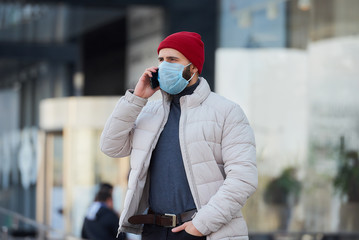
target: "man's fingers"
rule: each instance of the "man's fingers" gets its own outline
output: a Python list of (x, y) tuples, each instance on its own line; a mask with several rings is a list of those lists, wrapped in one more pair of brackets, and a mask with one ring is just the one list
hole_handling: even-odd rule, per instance
[(148, 70), (145, 72), (149, 77), (152, 77), (152, 72)]
[(146, 69), (144, 74), (145, 74), (150, 77), (152, 77), (152, 73), (158, 72), (157, 71), (158, 67), (150, 67), (152, 68), (148, 68)]
[(172, 229), (172, 232), (176, 232), (183, 231), (186, 227), (187, 223), (185, 223), (181, 225)]
[(137, 83), (134, 91), (134, 95), (144, 98), (146, 98), (151, 97), (154, 93), (156, 91), (160, 88), (153, 89), (150, 87), (150, 83), (149, 78), (153, 77), (153, 73), (157, 71), (158, 67), (151, 67), (146, 69), (145, 70)]
[(155, 72), (157, 71), (158, 67), (150, 67), (152, 68), (147, 68), (146, 71)]

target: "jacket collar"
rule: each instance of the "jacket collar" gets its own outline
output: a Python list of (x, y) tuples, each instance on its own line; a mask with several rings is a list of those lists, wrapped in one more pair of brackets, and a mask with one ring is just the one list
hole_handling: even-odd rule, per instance
[[(183, 96), (180, 100), (182, 106), (184, 102), (187, 107), (195, 107), (199, 105), (203, 102), (205, 101), (205, 100), (211, 92), (208, 82), (202, 77), (199, 78), (200, 82), (199, 84), (192, 94)], [(162, 90), (161, 91), (162, 95), (165, 102), (169, 102), (172, 100), (172, 96)]]

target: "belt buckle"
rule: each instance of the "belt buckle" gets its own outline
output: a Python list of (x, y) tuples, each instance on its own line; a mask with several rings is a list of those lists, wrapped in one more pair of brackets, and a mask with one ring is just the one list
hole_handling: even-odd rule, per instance
[(166, 226), (163, 227), (176, 227), (177, 221), (177, 216), (174, 214), (165, 213), (164, 215), (170, 217), (172, 217), (172, 225)]

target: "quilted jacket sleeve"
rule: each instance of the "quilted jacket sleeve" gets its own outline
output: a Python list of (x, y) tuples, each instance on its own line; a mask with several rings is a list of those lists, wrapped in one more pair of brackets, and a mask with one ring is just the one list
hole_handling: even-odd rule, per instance
[(193, 220), (194, 226), (203, 234), (207, 235), (218, 230), (234, 218), (239, 216), (238, 214), (248, 198), (255, 192), (258, 182), (258, 174), (256, 164), (256, 155), (254, 134), (245, 115), (240, 107), (237, 105), (228, 112), (223, 128), (222, 143), (222, 155), (224, 166), (225, 175), (226, 175), (224, 182), (215, 195), (213, 195), (207, 204), (200, 209)]
[(101, 150), (107, 155), (115, 158), (120, 157), (124, 157), (130, 155), (131, 151), (132, 141), (132, 137), (133, 131), (135, 127), (135, 122), (142, 109), (147, 103), (147, 99), (145, 99), (138, 97), (129, 91), (127, 91), (125, 95), (120, 99), (111, 115), (107, 121), (101, 136), (100, 145)]

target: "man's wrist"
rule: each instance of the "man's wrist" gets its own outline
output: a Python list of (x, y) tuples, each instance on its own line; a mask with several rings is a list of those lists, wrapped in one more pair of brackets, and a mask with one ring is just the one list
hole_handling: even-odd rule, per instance
[(137, 92), (135, 91), (137, 90), (132, 90), (132, 92), (131, 93), (136, 96), (143, 99), (149, 99), (147, 97), (143, 96)]
[(129, 91), (128, 89), (125, 95), (125, 99), (127, 99), (127, 101), (134, 103), (139, 106), (143, 106), (146, 105), (146, 104), (148, 100), (147, 98), (143, 98), (138, 96), (134, 94), (134, 90), (133, 89), (129, 89)]

